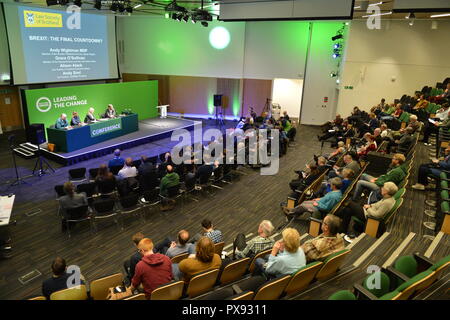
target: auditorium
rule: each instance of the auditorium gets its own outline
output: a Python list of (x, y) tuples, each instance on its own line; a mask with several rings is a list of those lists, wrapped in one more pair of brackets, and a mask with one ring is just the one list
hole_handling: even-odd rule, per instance
[[(52, 300), (122, 300), (152, 303), (168, 317), (225, 317), (250, 315), (274, 318), (282, 308), (292, 313), (315, 301), (348, 300), (372, 304), (372, 300), (444, 301), (450, 299), (450, 0), (91, 0), (0, 0), (0, 300), (16, 300), (29, 304), (53, 304)], [(172, 300), (170, 305), (148, 300)], [(109, 303), (111, 308), (128, 302)]]

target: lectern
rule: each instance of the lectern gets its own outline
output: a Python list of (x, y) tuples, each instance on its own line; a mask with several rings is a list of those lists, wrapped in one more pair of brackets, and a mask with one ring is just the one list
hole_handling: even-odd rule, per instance
[(162, 106), (158, 106), (156, 107), (160, 109), (160, 118), (166, 118), (167, 116), (167, 107), (168, 109), (169, 105), (160, 105)]

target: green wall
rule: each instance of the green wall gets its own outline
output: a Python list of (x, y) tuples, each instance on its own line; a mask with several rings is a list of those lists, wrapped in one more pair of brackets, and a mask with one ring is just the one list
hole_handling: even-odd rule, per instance
[(44, 123), (46, 127), (53, 125), (61, 114), (66, 112), (69, 122), (73, 111), (77, 111), (82, 122), (90, 106), (94, 108), (96, 117), (105, 112), (108, 104), (113, 104), (117, 113), (121, 113), (125, 109), (129, 109), (138, 114), (140, 120), (156, 117), (158, 116), (158, 111), (156, 107), (158, 102), (158, 81), (141, 81), (137, 82), (131, 82), (91, 85), (75, 86), (41, 89), (25, 90), (25, 96), (29, 123)]

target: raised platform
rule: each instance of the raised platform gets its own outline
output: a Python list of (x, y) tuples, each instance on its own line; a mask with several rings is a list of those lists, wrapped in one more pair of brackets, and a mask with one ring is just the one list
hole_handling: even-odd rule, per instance
[(165, 119), (155, 118), (139, 121), (139, 130), (135, 132), (106, 141), (81, 149), (71, 152), (51, 152), (41, 146), (44, 156), (47, 158), (63, 165), (71, 165), (83, 161), (103, 156), (107, 154), (111, 154), (116, 148), (123, 150), (164, 138), (170, 137), (173, 131), (179, 129), (193, 130), (195, 124), (202, 122), (175, 118), (170, 117)]

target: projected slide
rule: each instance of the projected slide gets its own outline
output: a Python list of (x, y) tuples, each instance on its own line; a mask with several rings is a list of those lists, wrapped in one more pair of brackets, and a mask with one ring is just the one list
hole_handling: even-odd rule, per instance
[(11, 34), (20, 33), (21, 47), (18, 43), (10, 45), (13, 64), (14, 83), (34, 83), (76, 81), (113, 78), (117, 76), (114, 36), (110, 45), (110, 33), (114, 31), (105, 15), (89, 14), (72, 11), (67, 12), (35, 7), (14, 6), (14, 10), (20, 21), (20, 25), (8, 25), (8, 33), (11, 40)]

